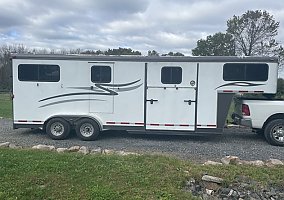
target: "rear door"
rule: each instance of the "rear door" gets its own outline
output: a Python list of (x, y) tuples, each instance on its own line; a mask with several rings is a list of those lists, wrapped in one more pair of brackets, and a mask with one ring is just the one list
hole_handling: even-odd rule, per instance
[(19, 60), (15, 59), (13, 62), (13, 91), (16, 97), (13, 99), (14, 119), (16, 123), (43, 124), (42, 118), (47, 114), (44, 108), (48, 108), (54, 104), (53, 100), (57, 98), (53, 98), (62, 92), (60, 75), (61, 71), (60, 66), (52, 61), (23, 60)]
[(195, 130), (196, 95), (197, 63), (148, 63), (147, 72), (147, 85), (146, 120), (146, 129), (151, 130), (185, 130), (191, 131)]

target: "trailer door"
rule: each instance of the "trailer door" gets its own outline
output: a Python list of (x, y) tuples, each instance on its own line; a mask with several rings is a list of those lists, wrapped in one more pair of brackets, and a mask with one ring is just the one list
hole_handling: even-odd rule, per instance
[(115, 93), (111, 90), (113, 87), (113, 70), (114, 64), (112, 63), (107, 63), (103, 62), (105, 63), (92, 63), (91, 66), (91, 78), (90, 87), (91, 91), (90, 96), (90, 112), (101, 113), (113, 113), (113, 107), (114, 97)]
[(197, 63), (149, 63), (146, 68), (147, 74), (147, 86), (146, 109), (146, 130), (177, 130), (194, 131), (195, 129), (196, 96), (197, 78)]

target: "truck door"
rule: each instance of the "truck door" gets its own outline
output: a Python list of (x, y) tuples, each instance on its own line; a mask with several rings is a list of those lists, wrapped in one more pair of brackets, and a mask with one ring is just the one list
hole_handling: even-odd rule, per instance
[(194, 131), (195, 129), (196, 96), (197, 78), (197, 63), (148, 63), (147, 69), (147, 86), (146, 109), (146, 130), (177, 130)]
[(114, 64), (112, 63), (91, 63), (91, 77), (90, 88), (91, 90), (89, 100), (90, 98), (90, 112), (107, 113), (113, 113), (113, 109), (114, 97), (117, 94), (111, 90), (113, 88)]

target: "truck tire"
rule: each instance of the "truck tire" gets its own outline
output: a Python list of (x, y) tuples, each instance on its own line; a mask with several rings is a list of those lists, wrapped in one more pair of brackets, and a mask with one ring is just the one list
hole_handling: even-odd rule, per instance
[(76, 126), (75, 128), (77, 136), (82, 140), (86, 141), (90, 141), (95, 140), (98, 136), (100, 132), (100, 129), (98, 124), (94, 120), (86, 118), (82, 118), (84, 119), (80, 119), (76, 124)]
[(50, 138), (54, 139), (55, 140), (61, 140), (67, 138), (70, 132), (70, 124), (65, 120), (61, 118), (54, 118), (50, 120), (49, 120), (46, 126), (46, 132)]
[(270, 144), (278, 146), (284, 146), (284, 119), (275, 119), (271, 121), (266, 125), (266, 126), (264, 130), (264, 134), (266, 139)]

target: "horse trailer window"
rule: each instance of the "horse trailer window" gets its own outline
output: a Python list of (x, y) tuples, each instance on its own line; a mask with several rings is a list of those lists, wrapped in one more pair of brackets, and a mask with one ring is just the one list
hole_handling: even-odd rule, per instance
[(267, 64), (257, 63), (225, 63), (223, 67), (223, 80), (226, 81), (267, 81), (268, 79), (268, 66)]
[(58, 82), (60, 79), (60, 67), (57, 65), (36, 64), (20, 64), (18, 67), (18, 79), (21, 81), (41, 82)]
[(111, 81), (111, 67), (109, 66), (92, 66), (91, 71), (91, 81), (95, 83), (110, 83)]
[(163, 67), (161, 70), (161, 82), (164, 84), (180, 84), (182, 81), (182, 68), (180, 67)]

